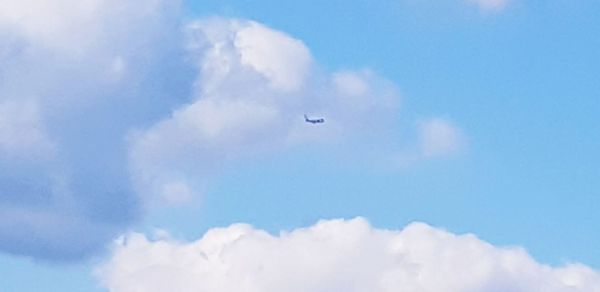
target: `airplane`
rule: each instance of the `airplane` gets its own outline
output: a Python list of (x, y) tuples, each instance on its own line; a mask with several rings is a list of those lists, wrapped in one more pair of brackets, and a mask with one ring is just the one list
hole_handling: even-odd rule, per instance
[(324, 123), (326, 121), (322, 118), (318, 119), (309, 119), (305, 113), (304, 115), (305, 121), (309, 123), (316, 124), (320, 123)]

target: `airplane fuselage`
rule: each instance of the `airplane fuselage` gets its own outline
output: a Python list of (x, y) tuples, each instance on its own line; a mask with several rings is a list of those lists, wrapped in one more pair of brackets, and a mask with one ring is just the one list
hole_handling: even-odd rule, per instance
[(314, 124), (323, 123), (326, 121), (323, 118), (319, 119), (310, 119), (305, 115), (304, 114), (305, 120), (306, 122)]

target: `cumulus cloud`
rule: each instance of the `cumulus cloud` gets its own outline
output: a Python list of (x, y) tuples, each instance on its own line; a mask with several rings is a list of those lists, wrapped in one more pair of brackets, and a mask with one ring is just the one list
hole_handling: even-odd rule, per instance
[[(259, 152), (266, 152), (304, 143), (339, 142), (369, 134), (371, 139), (383, 130), (396, 129), (395, 120), (398, 113), (399, 95), (396, 85), (368, 69), (324, 72), (312, 57), (310, 51), (302, 41), (254, 21), (237, 19), (211, 18), (183, 24), (178, 1), (156, 0), (0, 0), (0, 206), (2, 221), (12, 224), (0, 224), (0, 250), (45, 259), (80, 259), (97, 250), (107, 239), (127, 227), (143, 213), (145, 205), (164, 202), (179, 203), (198, 197), (205, 182), (226, 163)], [(303, 114), (327, 119), (325, 124), (317, 126), (304, 123)], [(64, 240), (67, 238), (88, 238), (84, 240)]]
[(133, 124), (140, 123), (163, 111), (160, 104), (146, 105), (159, 97), (164, 98), (172, 88), (160, 88), (168, 77), (156, 78), (155, 67), (171, 72), (177, 61), (163, 61), (167, 55), (175, 55), (178, 23), (178, 1), (160, 1), (70, 0), (2, 0), (0, 4), (0, 215), (0, 250), (45, 259), (79, 259), (95, 251), (137, 216), (137, 202), (129, 184), (125, 159), (126, 134)]
[[(229, 160), (260, 150), (280, 148), (290, 144), (339, 138), (352, 129), (352, 135), (387, 126), (397, 112), (398, 96), (396, 86), (368, 70), (324, 73), (319, 70), (308, 49), (302, 41), (253, 21), (234, 19), (212, 18), (191, 23), (188, 27), (188, 48), (197, 65), (199, 73), (192, 101), (178, 108), (168, 117), (145, 129), (141, 129), (132, 135), (130, 156), (132, 176), (139, 193), (143, 194), (147, 201), (156, 202), (172, 201), (167, 186), (175, 183), (193, 193), (196, 185)], [(327, 122), (317, 127), (304, 123), (303, 114), (324, 116)]]
[(466, 0), (473, 4), (478, 6), (482, 11), (486, 12), (499, 11), (504, 9), (509, 4), (510, 0)]
[(97, 270), (97, 274), (104, 286), (111, 292), (130, 291), (160, 292), (165, 291), (278, 291), (362, 291), (367, 292), (418, 291), (504, 291), (593, 292), (600, 291), (600, 272), (579, 264), (571, 264), (561, 267), (554, 267), (536, 262), (520, 247), (497, 247), (479, 239), (472, 234), (458, 235), (420, 223), (413, 223), (401, 230), (385, 230), (372, 227), (362, 218), (350, 220), (321, 221), (313, 226), (273, 235), (245, 224), (236, 224), (226, 228), (212, 228), (199, 241), (187, 242), (166, 238), (150, 240), (144, 235), (135, 233), (127, 235), (114, 244), (112, 258)]
[[(68, 0), (2, 0), (0, 4), (0, 31), (12, 33), (17, 37), (25, 39), (30, 44), (41, 48), (66, 52), (81, 57), (89, 56), (90, 51), (112, 50), (118, 49), (120, 45), (132, 45), (131, 40), (140, 40), (154, 34), (153, 30), (160, 31), (160, 23), (153, 23), (150, 19), (158, 20), (169, 15), (169, 10), (176, 6), (178, 1), (146, 0), (123, 1), (109, 0), (82, 0), (78, 1)], [(136, 30), (139, 35), (131, 34)], [(109, 38), (111, 42), (105, 41)]]

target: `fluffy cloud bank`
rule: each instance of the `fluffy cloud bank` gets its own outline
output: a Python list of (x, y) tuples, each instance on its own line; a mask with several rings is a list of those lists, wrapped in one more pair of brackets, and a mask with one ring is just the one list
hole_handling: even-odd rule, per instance
[(209, 230), (199, 241), (183, 242), (167, 238), (150, 240), (141, 234), (129, 234), (115, 244), (112, 259), (97, 271), (104, 286), (111, 292), (213, 291), (262, 291), (349, 291), (374, 292), (397, 291), (506, 292), (529, 291), (564, 292), (600, 292), (600, 273), (583, 265), (573, 264), (562, 267), (553, 267), (536, 262), (523, 249), (496, 247), (471, 235), (457, 235), (420, 223), (414, 223), (401, 230), (383, 230), (372, 227), (363, 219), (322, 221), (310, 227), (298, 229), (275, 236), (244, 224)]

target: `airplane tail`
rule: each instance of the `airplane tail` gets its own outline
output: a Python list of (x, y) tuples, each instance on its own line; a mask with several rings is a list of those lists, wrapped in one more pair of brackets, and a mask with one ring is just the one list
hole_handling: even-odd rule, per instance
[(308, 121), (308, 118), (306, 114), (304, 114), (305, 121)]

